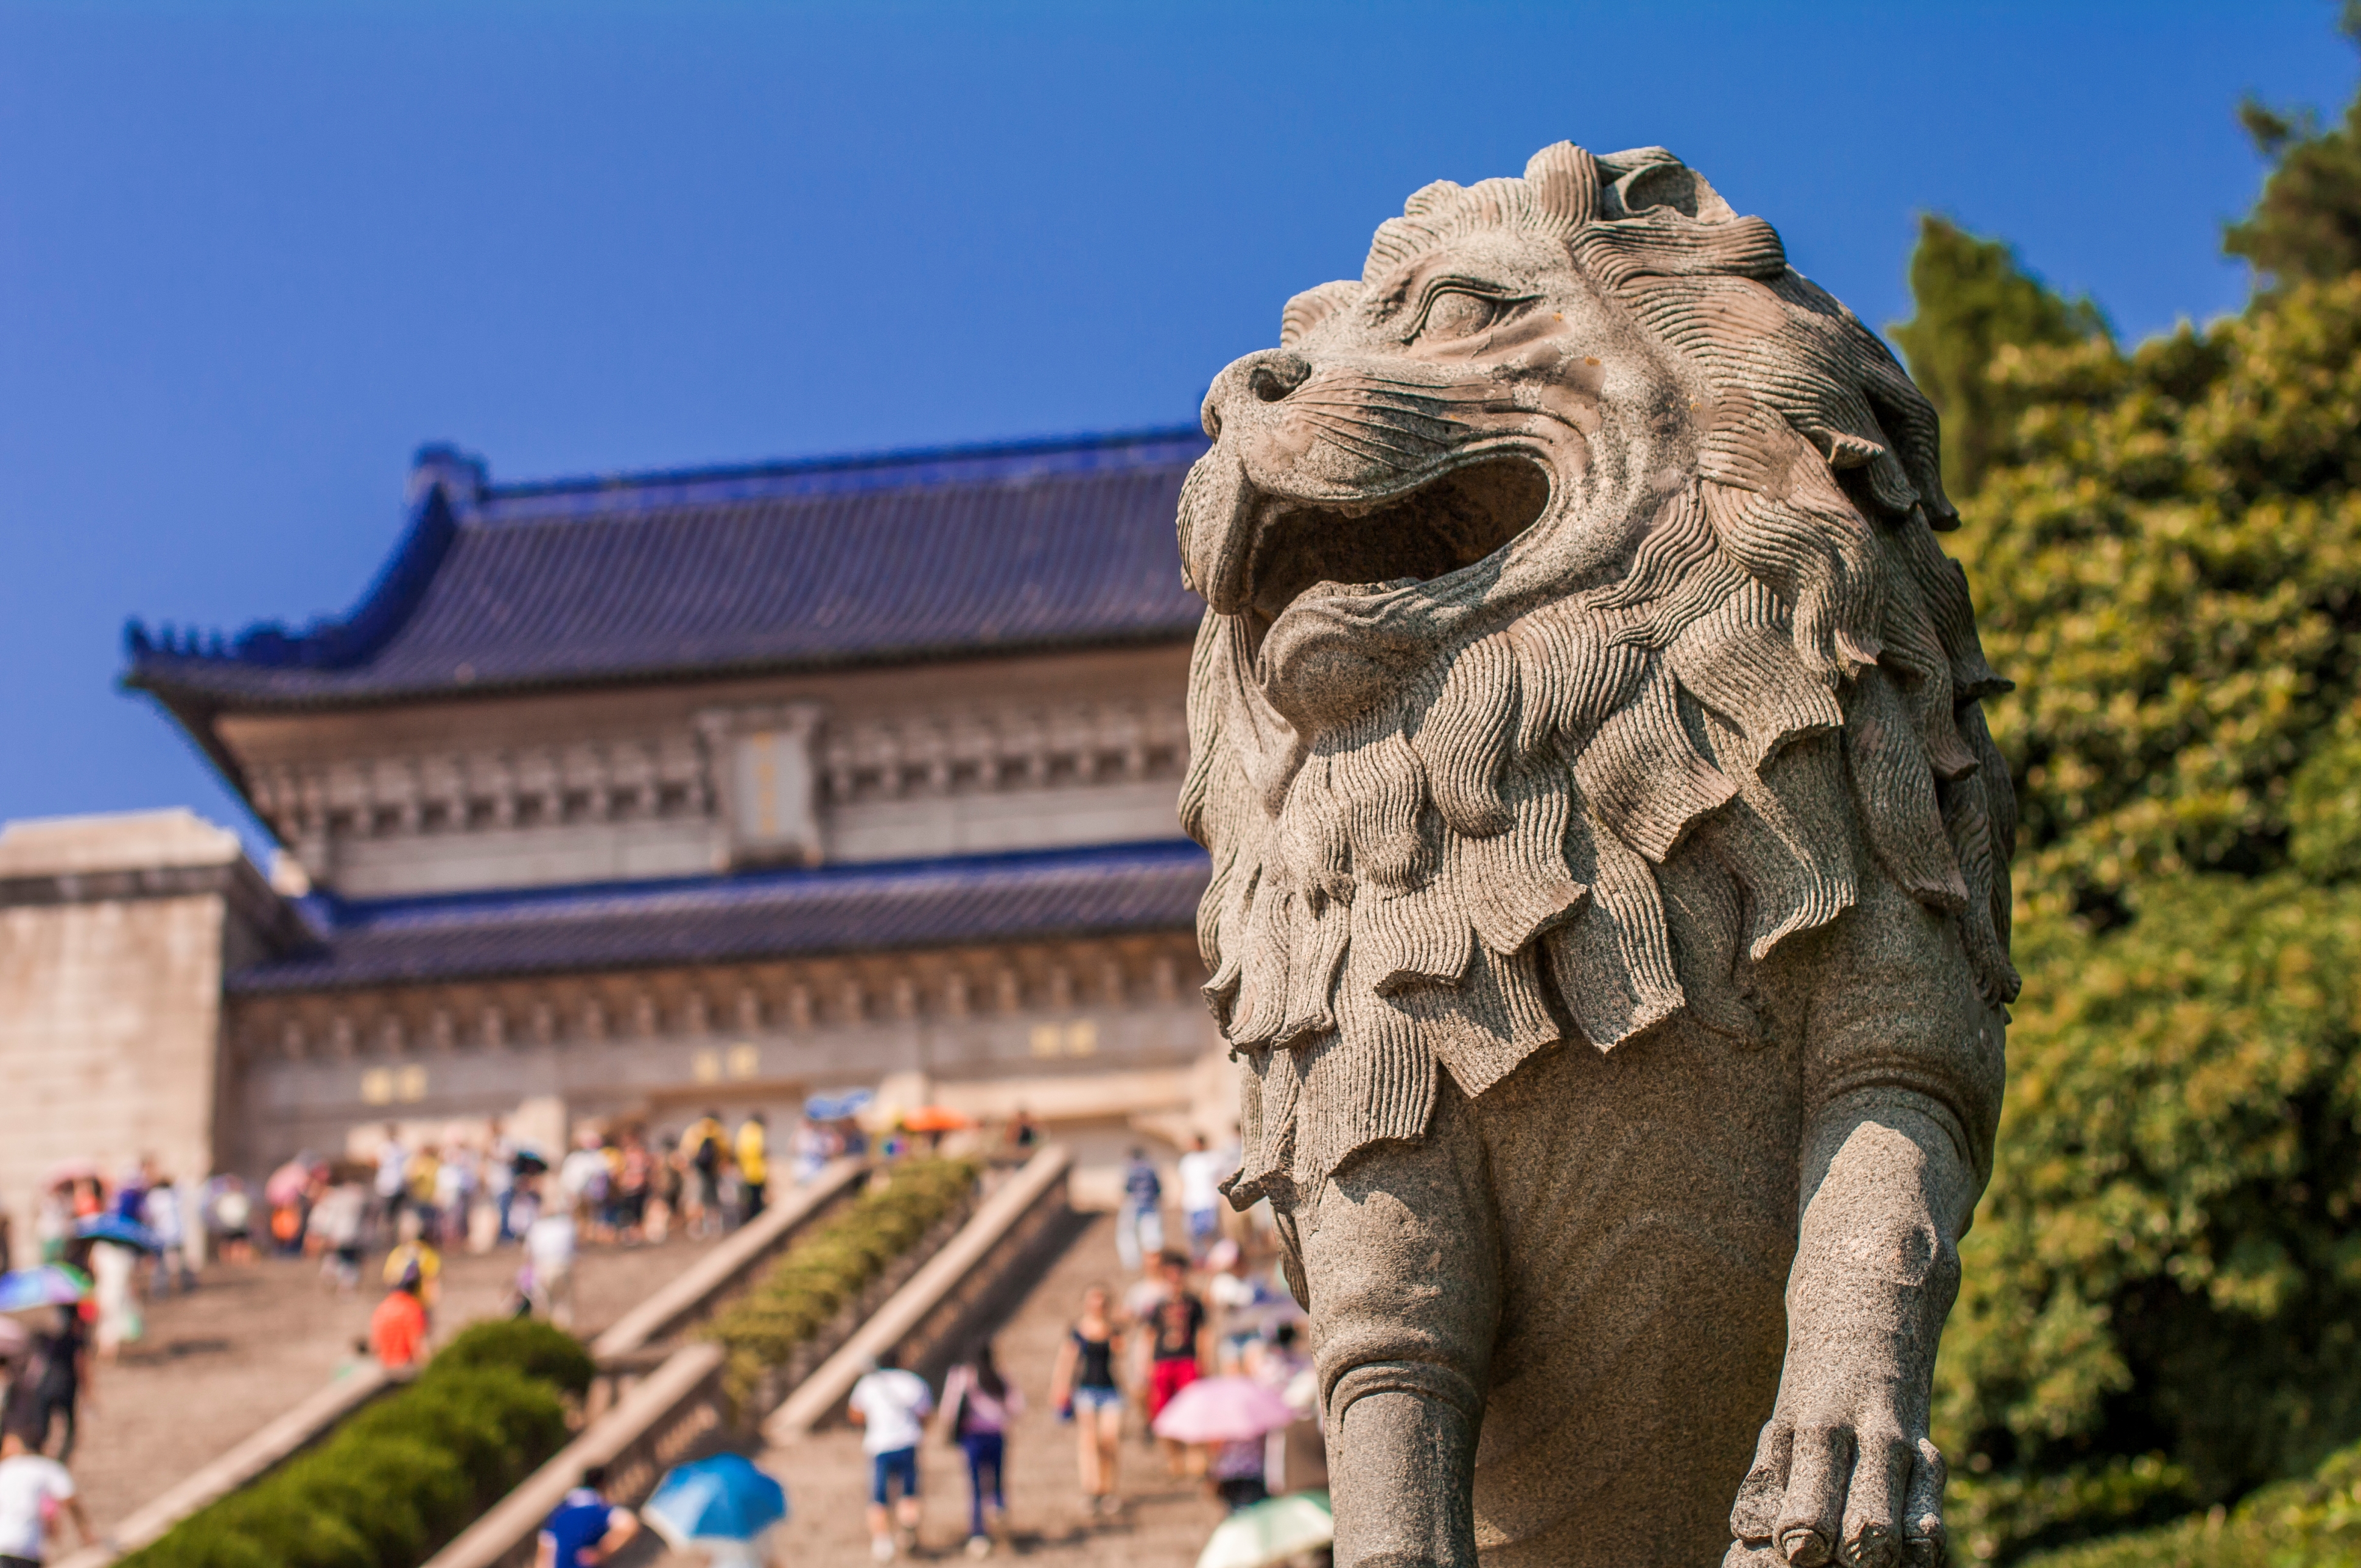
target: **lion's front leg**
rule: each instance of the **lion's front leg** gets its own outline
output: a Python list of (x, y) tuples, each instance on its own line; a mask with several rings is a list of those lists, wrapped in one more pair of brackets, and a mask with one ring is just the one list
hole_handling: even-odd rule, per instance
[(1392, 1143), (1364, 1148), (1323, 1185), (1313, 1214), (1296, 1217), (1327, 1424), (1337, 1568), (1477, 1568), (1472, 1497), (1475, 1458), (1499, 1312), (1499, 1234), (1472, 1126), (1448, 1088), (1430, 1135), (1417, 1144)]
[(1813, 1568), (1837, 1558), (1870, 1568), (1942, 1563), (1944, 1460), (1928, 1437), (1930, 1386), (1940, 1331), (1959, 1287), (1958, 1241), (1979, 1184), (1945, 1114), (1907, 1091), (1857, 1091), (1826, 1108), (1807, 1134), (1800, 1240), (1787, 1290), (1788, 1340), (1778, 1399), (1732, 1513), (1733, 1544), (1724, 1568), (1786, 1564)]

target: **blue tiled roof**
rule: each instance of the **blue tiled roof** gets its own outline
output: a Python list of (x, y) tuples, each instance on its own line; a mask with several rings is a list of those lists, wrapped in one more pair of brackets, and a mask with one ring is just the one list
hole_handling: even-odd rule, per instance
[(349, 617), (294, 633), (271, 624), (228, 641), (127, 629), (128, 685), (158, 693), (197, 729), (219, 710), (350, 704), (532, 686), (664, 678), (1189, 638), (1203, 607), (1181, 587), (1173, 526), (1180, 484), (1206, 442), (1191, 430), (533, 484), (481, 485), (481, 468), (443, 448), (423, 453), (410, 535)]
[(322, 936), (317, 948), (255, 964), (228, 977), (227, 990), (248, 994), (686, 964), (719, 964), (834, 953), (1191, 928), (1208, 875), (1207, 857), (1194, 843), (1170, 841), (912, 862), (853, 865), (674, 881), (375, 901), (317, 900), (312, 911)]

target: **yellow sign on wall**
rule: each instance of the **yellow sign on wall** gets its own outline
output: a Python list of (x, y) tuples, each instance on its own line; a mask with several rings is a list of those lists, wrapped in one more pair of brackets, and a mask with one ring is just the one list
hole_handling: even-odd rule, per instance
[(1095, 1053), (1097, 1047), (1097, 1031), (1094, 1020), (1083, 1019), (1066, 1025), (1044, 1025), (1033, 1027), (1030, 1038), (1031, 1054), (1036, 1058), (1088, 1057)]
[(730, 1046), (726, 1052), (715, 1047), (702, 1047), (694, 1052), (691, 1060), (692, 1076), (698, 1084), (720, 1083), (726, 1075), (729, 1079), (743, 1081), (760, 1077), (761, 1062), (759, 1047), (752, 1044), (742, 1042)]
[(366, 1070), (361, 1074), (359, 1084), (360, 1096), (364, 1102), (372, 1105), (385, 1105), (397, 1102), (413, 1103), (425, 1099), (429, 1086), (428, 1071), (423, 1064), (412, 1063), (397, 1069), (376, 1068)]

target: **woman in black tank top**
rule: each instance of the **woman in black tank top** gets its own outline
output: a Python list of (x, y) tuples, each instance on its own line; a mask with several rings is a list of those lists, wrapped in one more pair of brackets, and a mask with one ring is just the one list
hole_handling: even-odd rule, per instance
[(1078, 1354), (1074, 1381), (1077, 1388), (1119, 1391), (1112, 1368), (1114, 1343), (1110, 1338), (1094, 1339), (1085, 1336), (1078, 1328), (1071, 1334)]
[(1052, 1403), (1077, 1426), (1078, 1466), (1087, 1510), (1109, 1516), (1120, 1508), (1115, 1495), (1124, 1401), (1115, 1373), (1122, 1347), (1122, 1334), (1111, 1317), (1109, 1290), (1104, 1286), (1092, 1286), (1084, 1294), (1081, 1314), (1061, 1346), (1053, 1376)]

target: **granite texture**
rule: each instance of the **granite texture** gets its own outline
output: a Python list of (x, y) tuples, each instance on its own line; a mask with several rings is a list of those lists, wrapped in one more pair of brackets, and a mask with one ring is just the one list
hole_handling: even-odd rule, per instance
[(1272, 1200), (1313, 1328), (1331, 1437), (1340, 1564), (1938, 1563), (1942, 1460), (1926, 1437), (1931, 1363), (1957, 1284), (1957, 1242), (1988, 1173), (2002, 1086), (2014, 799), (1978, 701), (2004, 687), (1980, 653), (1964, 577), (1933, 537), (1958, 521), (1939, 485), (1936, 415), (1874, 334), (1787, 265), (1778, 236), (1659, 148), (1597, 157), (1561, 142), (1512, 179), (1426, 186), (1378, 230), (1361, 280), (1321, 285), (1287, 304), (1279, 348), (1243, 357), (1215, 379), (1179, 516), (1184, 573), (1208, 603), (1192, 666), (1184, 824), (1213, 853), (1200, 923), (1211, 1003), (1244, 1073), (1245, 1156), (1232, 1201)]

